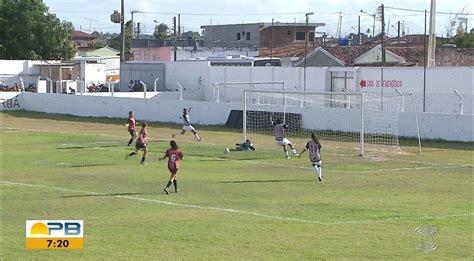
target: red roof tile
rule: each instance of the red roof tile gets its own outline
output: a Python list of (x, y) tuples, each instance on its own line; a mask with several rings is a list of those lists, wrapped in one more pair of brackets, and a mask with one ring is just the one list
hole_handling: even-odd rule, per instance
[(96, 38), (96, 37), (90, 34), (80, 31), (74, 30), (73, 33), (72, 37), (73, 39), (80, 38), (87, 38), (92, 40)]

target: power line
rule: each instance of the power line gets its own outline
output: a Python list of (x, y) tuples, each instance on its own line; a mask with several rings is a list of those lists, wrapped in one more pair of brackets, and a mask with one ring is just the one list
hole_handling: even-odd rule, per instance
[[(420, 10), (404, 8), (394, 7), (385, 6), (386, 9), (390, 9), (404, 11), (415, 12), (424, 13), (424, 10)], [(445, 12), (439, 12), (438, 10), (437, 14), (454, 15), (460, 15), (469, 16), (473, 16), (474, 14), (470, 13), (463, 13)], [(426, 13), (430, 13), (429, 11)]]

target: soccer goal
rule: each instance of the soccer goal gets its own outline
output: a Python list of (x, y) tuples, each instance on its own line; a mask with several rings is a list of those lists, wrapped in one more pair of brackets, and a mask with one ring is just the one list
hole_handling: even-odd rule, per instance
[(401, 96), (386, 96), (382, 98), (373, 94), (361, 93), (290, 92), (278, 91), (245, 90), (243, 97), (243, 140), (249, 139), (255, 143), (264, 143), (273, 140), (274, 129), (271, 123), (278, 120), (288, 125), (287, 136), (294, 143), (302, 145), (310, 136), (310, 132), (315, 132), (321, 141), (325, 143), (326, 148), (330, 147), (343, 150), (349, 153), (363, 155), (371, 151), (381, 151), (400, 152), (398, 129), (401, 104)]

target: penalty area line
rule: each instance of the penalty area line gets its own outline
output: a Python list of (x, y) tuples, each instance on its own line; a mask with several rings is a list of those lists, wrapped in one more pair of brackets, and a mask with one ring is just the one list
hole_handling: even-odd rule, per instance
[[(180, 207), (214, 211), (232, 213), (253, 216), (282, 221), (322, 225), (342, 225), (359, 224), (382, 223), (405, 220), (410, 220), (410, 217), (398, 217), (375, 220), (359, 220), (351, 221), (329, 222), (324, 222), (320, 221), (278, 216), (240, 210), (227, 208), (211, 207), (179, 203), (160, 200), (118, 195), (112, 196), (112, 197), (137, 201), (147, 202)], [(80, 190), (57, 187), (35, 184), (13, 182), (0, 180), (0, 185), (10, 185), (42, 188), (46, 189), (94, 195), (101, 195), (106, 196), (110, 194)], [(416, 218), (420, 219), (440, 219), (473, 216), (474, 213), (466, 213), (464, 214), (455, 214), (439, 216), (422, 216)]]

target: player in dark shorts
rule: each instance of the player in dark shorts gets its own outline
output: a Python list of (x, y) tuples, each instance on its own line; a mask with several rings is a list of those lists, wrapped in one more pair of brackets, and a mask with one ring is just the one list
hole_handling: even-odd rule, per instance
[(135, 115), (133, 111), (131, 111), (129, 112), (128, 123), (125, 125), (128, 126), (128, 132), (130, 133), (131, 137), (128, 143), (128, 146), (130, 146), (137, 137), (136, 126), (136, 122)]
[(310, 160), (318, 175), (318, 180), (322, 182), (322, 168), (321, 163), (322, 165), (321, 156), (321, 147), (322, 147), (315, 133), (313, 131), (311, 134), (311, 140), (308, 141), (305, 147), (301, 152), (300, 155), (304, 153), (307, 149), (309, 152), (309, 156)]
[(162, 158), (159, 158), (160, 161), (166, 159), (164, 158), (168, 158), (168, 168), (170, 172), (171, 173), (170, 178), (164, 190), (165, 193), (168, 194), (170, 193), (169, 188), (173, 183), (176, 192), (180, 191), (179, 190), (177, 182), (177, 175), (180, 164), (180, 162), (183, 158), (183, 154), (176, 142), (177, 141), (171, 140), (170, 143), (171, 148), (167, 150)]
[(142, 128), (140, 131), (140, 133), (136, 141), (135, 150), (135, 151), (127, 155), (126, 158), (127, 159), (132, 156), (137, 155), (139, 150), (143, 150), (143, 154), (142, 158), (140, 162), (141, 165), (147, 164), (145, 161), (148, 150), (147, 145), (147, 128), (148, 124), (145, 122), (142, 123)]

